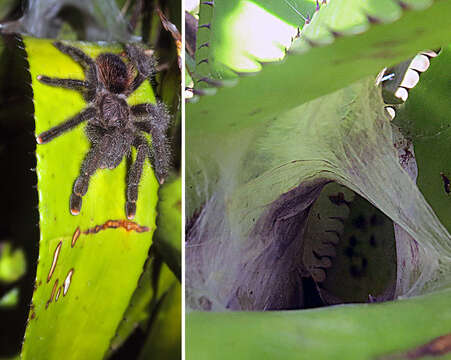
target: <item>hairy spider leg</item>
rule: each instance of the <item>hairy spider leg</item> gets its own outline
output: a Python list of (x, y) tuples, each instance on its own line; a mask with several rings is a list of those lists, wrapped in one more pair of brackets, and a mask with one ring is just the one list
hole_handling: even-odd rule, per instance
[(114, 139), (111, 135), (107, 134), (102, 137), (102, 138), (86, 155), (81, 168), (81, 172), (75, 181), (72, 193), (70, 197), (70, 210), (72, 215), (77, 215), (80, 213), (82, 204), (82, 198), (87, 192), (89, 185), (90, 178), (100, 166), (103, 154), (107, 153)]
[(72, 89), (79, 90), (86, 88), (89, 86), (88, 82), (87, 82), (83, 80), (72, 79), (54, 78), (42, 75), (38, 75), (37, 78), (39, 81), (45, 84), (58, 87), (63, 87), (68, 89)]
[(147, 79), (140, 73), (138, 73), (136, 77), (134, 79), (131, 85), (129, 90), (127, 92), (127, 96), (131, 95), (134, 91), (139, 88), (139, 86)]
[(134, 92), (142, 83), (144, 80), (149, 79), (152, 85), (154, 82), (154, 76), (156, 72), (156, 61), (154, 56), (146, 54), (143, 49), (138, 46), (131, 44), (126, 44), (125, 47), (127, 55), (138, 72), (131, 85), (129, 91), (127, 91), (127, 96)]
[(57, 48), (57, 49), (71, 57), (73, 60), (79, 63), (84, 67), (86, 68), (91, 67), (95, 67), (95, 61), (81, 50), (81, 49), (68, 45), (63, 44), (62, 42), (57, 41), (52, 44)]
[(128, 177), (127, 189), (126, 215), (129, 220), (133, 219), (136, 213), (136, 202), (138, 198), (138, 188), (141, 178), (143, 168), (146, 158), (149, 157), (150, 152), (150, 148), (147, 142), (144, 138), (139, 137), (136, 144), (137, 154), (136, 158), (130, 169)]
[(152, 138), (152, 146), (151, 159), (158, 181), (162, 184), (168, 172), (170, 163), (170, 149), (168, 140), (166, 133), (170, 123), (170, 117), (164, 104), (158, 101), (156, 104), (144, 103), (136, 105), (131, 107), (131, 111), (134, 116), (148, 116), (142, 121), (135, 122), (136, 127), (141, 130), (151, 134)]
[[(85, 84), (88, 89), (87, 97), (86, 100), (90, 101), (94, 100), (96, 88), (98, 84), (97, 75), (96, 65), (95, 61), (80, 49), (72, 46), (63, 44), (62, 42), (57, 41), (53, 43), (56, 48), (65, 54), (71, 57), (74, 61), (78, 63), (84, 68), (86, 76)], [(78, 87), (71, 88), (75, 90), (79, 90), (81, 89)]]
[(94, 107), (88, 107), (62, 123), (42, 133), (37, 136), (36, 140), (38, 144), (43, 144), (48, 142), (52, 140), (56, 137), (73, 128), (81, 123), (90, 119), (94, 118), (96, 114), (96, 111)]

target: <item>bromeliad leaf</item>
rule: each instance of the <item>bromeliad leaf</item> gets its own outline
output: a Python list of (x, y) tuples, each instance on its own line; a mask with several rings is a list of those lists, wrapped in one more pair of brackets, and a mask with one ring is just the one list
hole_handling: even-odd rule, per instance
[[(242, 20), (260, 14), (260, 20), (252, 22), (254, 26), (246, 32), (264, 34), (273, 23), (261, 20), (275, 16), (265, 11), (265, 2), (237, 1), (216, 1), (213, 8), (207, 5), (201, 6), (199, 26), (206, 25), (199, 29), (198, 48), (204, 42), (209, 44), (209, 48), (203, 46), (196, 61), (209, 60), (196, 67), (199, 77), (197, 87), (204, 92), (205, 77), (215, 80), (210, 84), (226, 86), (217, 90), (216, 95), (200, 97), (199, 103), (187, 105), (187, 113), (190, 120), (187, 133), (224, 130), (232, 132), (268, 119), (275, 115), (322, 95), (332, 92), (366, 76), (377, 73), (384, 67), (398, 63), (424, 49), (437, 47), (451, 39), (451, 29), (445, 14), (451, 10), (451, 4), (447, 1), (436, 1), (412, 0), (404, 7), (414, 11), (403, 11), (397, 1), (391, 0), (362, 2), (358, 0), (335, 0), (323, 5), (313, 18), (311, 23), (302, 30), (300, 39), (293, 44), (292, 53), (285, 57), (283, 62), (268, 65), (256, 73), (261, 66), (255, 62), (275, 61), (276, 57), (263, 57), (253, 53), (254, 48), (263, 48), (261, 42), (245, 43), (246, 48), (236, 48), (238, 43), (242, 43)], [(278, 33), (277, 44), (272, 43), (264, 47), (286, 48), (296, 30), (291, 17), (284, 16), (273, 21), (292, 29), (284, 32), (274, 25), (273, 33)], [(252, 71), (254, 75), (239, 79), (235, 86), (227, 87), (228, 83), (221, 81), (237, 76), (224, 67), (243, 73)], [(202, 10), (210, 13), (204, 23)], [(280, 6), (289, 9), (288, 4), (280, 2)], [(246, 56), (248, 61), (241, 60)]]
[(158, 205), (158, 210), (159, 216), (157, 222), (158, 226), (154, 242), (156, 250), (162, 257), (165, 262), (173, 272), (176, 277), (180, 280), (182, 275), (181, 268), (181, 244), (180, 240), (181, 228), (181, 209), (182, 205), (181, 194), (182, 188), (181, 177), (174, 176), (165, 183), (160, 191), (160, 201)]
[(418, 185), (445, 227), (451, 232), (450, 202), (449, 189), (447, 185), (447, 179), (451, 178), (449, 137), (451, 133), (449, 115), (451, 108), (449, 102), (450, 78), (451, 46), (443, 46), (439, 56), (431, 60), (430, 68), (423, 74), (417, 86), (410, 91), (408, 100), (397, 112), (394, 121), (398, 124), (405, 135), (413, 144), (416, 159), (420, 170), (418, 174)]
[[(92, 178), (89, 191), (84, 198), (83, 208), (79, 216), (70, 215), (69, 199), (74, 181), (79, 174), (83, 159), (89, 148), (89, 142), (81, 125), (46, 144), (37, 146), (37, 167), (41, 234), (36, 282), (22, 353), (22, 358), (43, 357), (49, 359), (60, 358), (62, 353), (67, 358), (77, 359), (88, 354), (93, 358), (100, 358), (104, 355), (135, 289), (144, 264), (155, 228), (155, 222), (158, 184), (149, 162), (145, 163), (134, 222), (125, 219), (124, 209), (126, 190), (126, 160), (122, 161), (115, 169), (98, 171)], [(63, 122), (87, 106), (80, 93), (72, 90), (50, 86), (36, 80), (39, 75), (61, 78), (85, 79), (83, 69), (70, 57), (62, 53), (48, 40), (25, 38), (24, 42), (28, 57), (34, 96), (36, 127), (37, 134)], [(93, 58), (104, 52), (120, 53), (124, 50), (118, 45), (85, 43), (72, 43)], [(128, 100), (130, 104), (156, 102), (150, 85), (146, 80)]]
[[(156, 317), (161, 317), (160, 313), (162, 309), (160, 305), (172, 287), (176, 286), (177, 282), (174, 275), (168, 267), (159, 258), (154, 256), (152, 249), (151, 254), (146, 264), (145, 270), (139, 280), (139, 284), (135, 291), (123, 318), (111, 343), (109, 352), (107, 358), (124, 343), (124, 342), (139, 325), (142, 329), (153, 327), (152, 322)], [(168, 331), (176, 333), (180, 330), (180, 326), (172, 326), (173, 323), (180, 322), (181, 316), (169, 319), (165, 325)], [(163, 335), (160, 333), (154, 334), (153, 336), (161, 340)], [(182, 305), (179, 303), (179, 311)], [(155, 349), (150, 349), (150, 351), (155, 351)]]
[(207, 360), (213, 358), (219, 360), (233, 359), (243, 360), (248, 359), (248, 353), (260, 359), (272, 359), (277, 358), (303, 360), (313, 359), (324, 360), (335, 358), (355, 360), (422, 359), (442, 355), (441, 359), (447, 359), (450, 337), (449, 332), (451, 289), (434, 294), (395, 302), (379, 304), (367, 304), (338, 306), (313, 310), (274, 312), (195, 312), (187, 314), (187, 355), (189, 359)]
[(143, 348), (138, 358), (140, 360), (154, 359), (158, 360), (171, 359), (181, 359), (181, 333), (182, 325), (181, 321), (182, 313), (182, 301), (181, 303), (182, 290), (180, 282), (171, 273), (169, 277), (160, 277), (160, 281), (165, 283), (160, 285), (165, 291), (160, 295), (158, 306), (154, 311), (149, 333)]

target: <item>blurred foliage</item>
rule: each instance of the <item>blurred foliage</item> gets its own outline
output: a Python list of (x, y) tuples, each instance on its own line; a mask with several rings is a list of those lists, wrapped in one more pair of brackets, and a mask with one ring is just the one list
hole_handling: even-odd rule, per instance
[(19, 296), (19, 289), (17, 288), (13, 288), (13, 289), (9, 291), (4, 295), (0, 299), (0, 308), (4, 308), (13, 307), (17, 305), (18, 304)]
[(0, 243), (0, 282), (6, 282), (8, 283), (17, 281), (21, 277), (25, 274), (26, 270), (26, 262), (24, 254), (21, 249), (15, 249), (13, 250), (10, 243)]

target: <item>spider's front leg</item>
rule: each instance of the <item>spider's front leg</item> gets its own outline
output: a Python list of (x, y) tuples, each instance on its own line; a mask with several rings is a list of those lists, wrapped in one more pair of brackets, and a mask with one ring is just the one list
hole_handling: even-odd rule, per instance
[(138, 198), (138, 188), (141, 178), (143, 168), (146, 158), (150, 155), (150, 150), (149, 146), (144, 138), (137, 137), (136, 141), (135, 146), (137, 150), (137, 155), (135, 160), (129, 172), (127, 186), (127, 194), (126, 211), (126, 215), (129, 220), (133, 219), (136, 213), (136, 202)]
[(101, 165), (104, 157), (108, 156), (108, 153), (112, 145), (114, 138), (110, 135), (104, 135), (100, 141), (89, 151), (84, 160), (81, 169), (81, 173), (75, 181), (70, 199), (70, 210), (72, 215), (78, 215), (80, 212), (82, 204), (82, 198), (87, 192), (89, 185), (90, 178)]
[(171, 158), (169, 143), (166, 133), (170, 123), (170, 116), (165, 106), (162, 102), (158, 102), (155, 104), (145, 103), (136, 105), (131, 107), (131, 111), (134, 116), (143, 118), (143, 121), (139, 121), (135, 122), (135, 126), (140, 130), (150, 133), (152, 137), (152, 162), (158, 181), (162, 184), (169, 170)]
[(132, 93), (141, 85), (144, 80), (148, 79), (152, 83), (154, 76), (156, 72), (156, 61), (154, 56), (150, 53), (136, 45), (132, 44), (125, 45), (126, 53), (128, 57), (138, 72), (128, 92), (128, 95)]
[(48, 142), (52, 140), (56, 137), (69, 130), (70, 130), (84, 121), (94, 118), (96, 111), (94, 107), (88, 107), (79, 113), (60, 124), (42, 133), (37, 136), (36, 140), (38, 144), (43, 144)]
[(81, 64), (85, 69), (93, 67), (95, 68), (95, 61), (80, 49), (73, 46), (63, 44), (62, 42), (57, 41), (52, 44), (57, 48), (57, 49), (69, 56), (75, 61)]
[(57, 87), (61, 87), (69, 89), (77, 90), (79, 91), (88, 88), (88, 82), (84, 81), (85, 80), (70, 79), (58, 78), (54, 78), (43, 75), (38, 75), (36, 79), (45, 84)]
[(37, 79), (41, 82), (48, 85), (81, 91), (87, 90), (87, 100), (90, 102), (95, 95), (95, 90), (97, 86), (97, 69), (95, 61), (80, 49), (69, 45), (66, 45), (58, 41), (53, 43), (54, 46), (63, 53), (71, 57), (76, 62), (82, 66), (85, 72), (86, 79), (84, 80), (61, 78), (54, 78), (43, 75), (37, 76)]

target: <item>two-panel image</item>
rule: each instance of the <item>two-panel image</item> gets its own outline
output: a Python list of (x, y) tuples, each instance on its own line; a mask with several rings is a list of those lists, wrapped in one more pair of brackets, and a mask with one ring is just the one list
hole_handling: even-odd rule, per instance
[(451, 359), (451, 21), (451, 0), (0, 0), (0, 341), (0, 360), (105, 360), (251, 360), (256, 359), (313, 360), (392, 360)]

